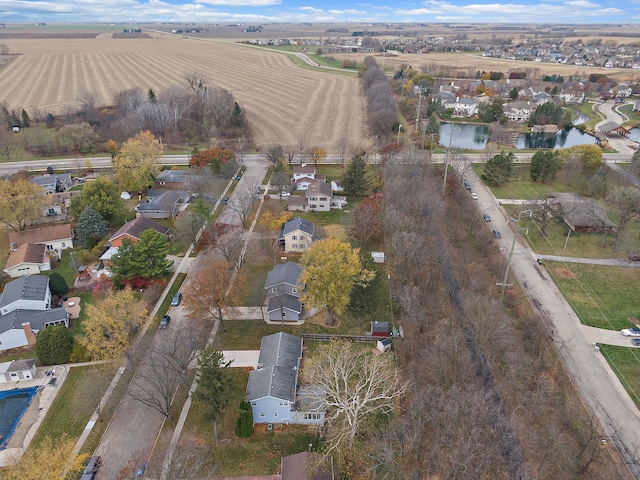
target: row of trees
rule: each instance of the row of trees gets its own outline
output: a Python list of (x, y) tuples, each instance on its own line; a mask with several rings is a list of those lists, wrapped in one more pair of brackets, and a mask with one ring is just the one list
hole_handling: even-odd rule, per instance
[(398, 123), (397, 119), (399, 110), (391, 87), (384, 71), (380, 69), (373, 57), (366, 57), (364, 60), (364, 70), (361, 74), (361, 85), (365, 96), (367, 100), (367, 117), (370, 133), (385, 138), (391, 135), (397, 127)]

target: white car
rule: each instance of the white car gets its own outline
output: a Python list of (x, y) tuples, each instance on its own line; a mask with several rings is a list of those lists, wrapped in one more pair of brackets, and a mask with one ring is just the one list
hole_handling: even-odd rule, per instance
[(291, 196), (291, 193), (283, 191), (278, 194), (282, 197), (287, 197)]
[(472, 193), (471, 194), (471, 198), (475, 200), (479, 199), (478, 198), (478, 195), (474, 192)]
[(626, 336), (635, 337), (640, 337), (640, 327), (633, 327), (635, 328), (625, 329), (621, 330), (622, 335)]

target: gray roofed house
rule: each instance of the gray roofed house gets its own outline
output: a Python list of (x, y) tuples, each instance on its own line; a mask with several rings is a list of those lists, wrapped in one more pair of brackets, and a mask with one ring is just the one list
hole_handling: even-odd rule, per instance
[(254, 423), (286, 423), (317, 424), (324, 422), (324, 412), (319, 410), (299, 412), (296, 409), (296, 399), (298, 387), (298, 373), (302, 357), (303, 345), (303, 338), (282, 332), (263, 337), (262, 339), (257, 369), (249, 373), (246, 398), (252, 405)]
[(204, 175), (194, 174), (191, 170), (175, 169), (177, 170), (170, 169), (168, 170), (164, 170), (155, 178), (155, 188), (176, 189), (187, 189), (192, 190), (196, 185), (204, 180)]
[(30, 179), (30, 182), (40, 186), (49, 194), (57, 192), (64, 192), (71, 188), (72, 181), (71, 174), (67, 173), (62, 174), (44, 175), (37, 176)]
[(300, 321), (300, 316), (302, 312), (302, 304), (299, 300), (299, 293), (298, 280), (302, 272), (302, 268), (297, 264), (288, 260), (286, 263), (278, 264), (269, 272), (265, 283), (265, 287), (269, 301), (267, 309), (269, 316), (269, 321), (276, 322), (281, 322)]
[(602, 205), (596, 202), (571, 193), (558, 193), (548, 200), (549, 206), (555, 210), (563, 219), (572, 231), (579, 232), (594, 232), (610, 231), (615, 229), (617, 225), (608, 218), (607, 214)]
[(66, 308), (50, 308), (51, 302), (51, 293), (49, 287), (49, 280), (47, 276), (31, 275), (16, 279), (6, 284), (5, 288), (0, 297), (0, 350), (10, 349), (35, 343), (35, 333), (50, 326), (62, 325), (68, 328), (69, 322), (69, 315)]
[(147, 201), (142, 202), (135, 207), (138, 214), (148, 218), (174, 218), (178, 213), (180, 203), (186, 203), (191, 195), (187, 192), (174, 190), (160, 191), (155, 190), (151, 198), (151, 191), (147, 196)]
[(36, 359), (29, 359), (27, 360), (16, 360), (8, 362), (0, 363), (0, 383), (5, 382), (13, 382), (21, 380), (33, 379), (36, 374)]
[(279, 237), (280, 246), (284, 246), (284, 252), (303, 252), (310, 246), (313, 241), (314, 229), (314, 224), (299, 217), (295, 217), (282, 225)]

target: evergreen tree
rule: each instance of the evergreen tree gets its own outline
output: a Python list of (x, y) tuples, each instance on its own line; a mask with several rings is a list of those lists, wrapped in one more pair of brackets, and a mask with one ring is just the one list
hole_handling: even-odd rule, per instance
[(514, 88), (510, 91), (509, 96), (512, 100), (516, 100), (519, 96), (519, 93), (517, 87), (512, 87)]
[(555, 179), (562, 166), (562, 162), (556, 152), (548, 151), (538, 151), (533, 156), (530, 163), (530, 177), (532, 181), (537, 181), (548, 182)]
[(205, 408), (205, 417), (214, 422), (215, 436), (217, 439), (217, 422), (230, 401), (230, 392), (233, 386), (233, 380), (229, 373), (228, 367), (230, 366), (231, 361), (225, 363), (222, 353), (210, 347), (207, 347), (201, 351), (198, 360), (198, 387), (193, 396), (194, 399), (204, 402)]
[(365, 195), (372, 185), (371, 179), (367, 178), (367, 164), (363, 154), (354, 156), (344, 172), (342, 178), (342, 185), (346, 194), (352, 196)]
[(69, 290), (68, 284), (64, 278), (61, 274), (57, 272), (53, 272), (49, 277), (49, 287), (52, 295), (65, 295)]
[(21, 115), (22, 119), (22, 126), (25, 127), (29, 127), (31, 123), (30, 117), (25, 109), (22, 109)]
[(241, 401), (240, 406), (240, 413), (239, 417), (236, 422), (236, 436), (243, 438), (247, 438), (251, 436), (254, 430), (253, 423), (253, 417), (252, 408), (250, 402), (245, 401)]
[(122, 245), (117, 252), (112, 258), (113, 265), (112, 270), (126, 279), (132, 279), (137, 278), (150, 279), (162, 277), (169, 274), (173, 265), (173, 261), (167, 258), (170, 247), (168, 238), (153, 229), (149, 229), (141, 233), (139, 241), (135, 244), (127, 239), (124, 240)]
[(109, 225), (105, 218), (97, 211), (89, 205), (83, 210), (78, 219), (76, 230), (77, 239), (80, 245), (85, 246), (90, 239), (98, 240), (103, 237), (108, 233)]
[(495, 156), (488, 161), (485, 166), (483, 177), (488, 182), (495, 185), (502, 185), (507, 182), (512, 178), (514, 167), (515, 155), (511, 152), (508, 153), (502, 152)]
[(36, 353), (38, 358), (42, 364), (47, 365), (63, 364), (68, 362), (73, 347), (74, 339), (72, 334), (65, 326), (52, 326), (39, 331), (36, 338)]

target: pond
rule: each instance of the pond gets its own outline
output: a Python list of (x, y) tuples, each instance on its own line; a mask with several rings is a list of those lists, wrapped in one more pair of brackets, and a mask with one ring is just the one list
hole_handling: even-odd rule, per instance
[[(487, 125), (453, 123), (441, 123), (439, 132), (440, 136), (440, 145), (457, 149), (476, 150), (484, 150), (489, 137)], [(559, 131), (555, 134), (519, 134), (514, 146), (517, 149), (541, 149), (566, 148), (578, 145), (596, 143), (596, 138), (576, 128), (567, 128)], [(636, 133), (640, 140), (640, 127)]]
[(629, 130), (630, 133), (629, 138), (632, 140), (636, 142), (640, 142), (640, 127), (635, 127)]

